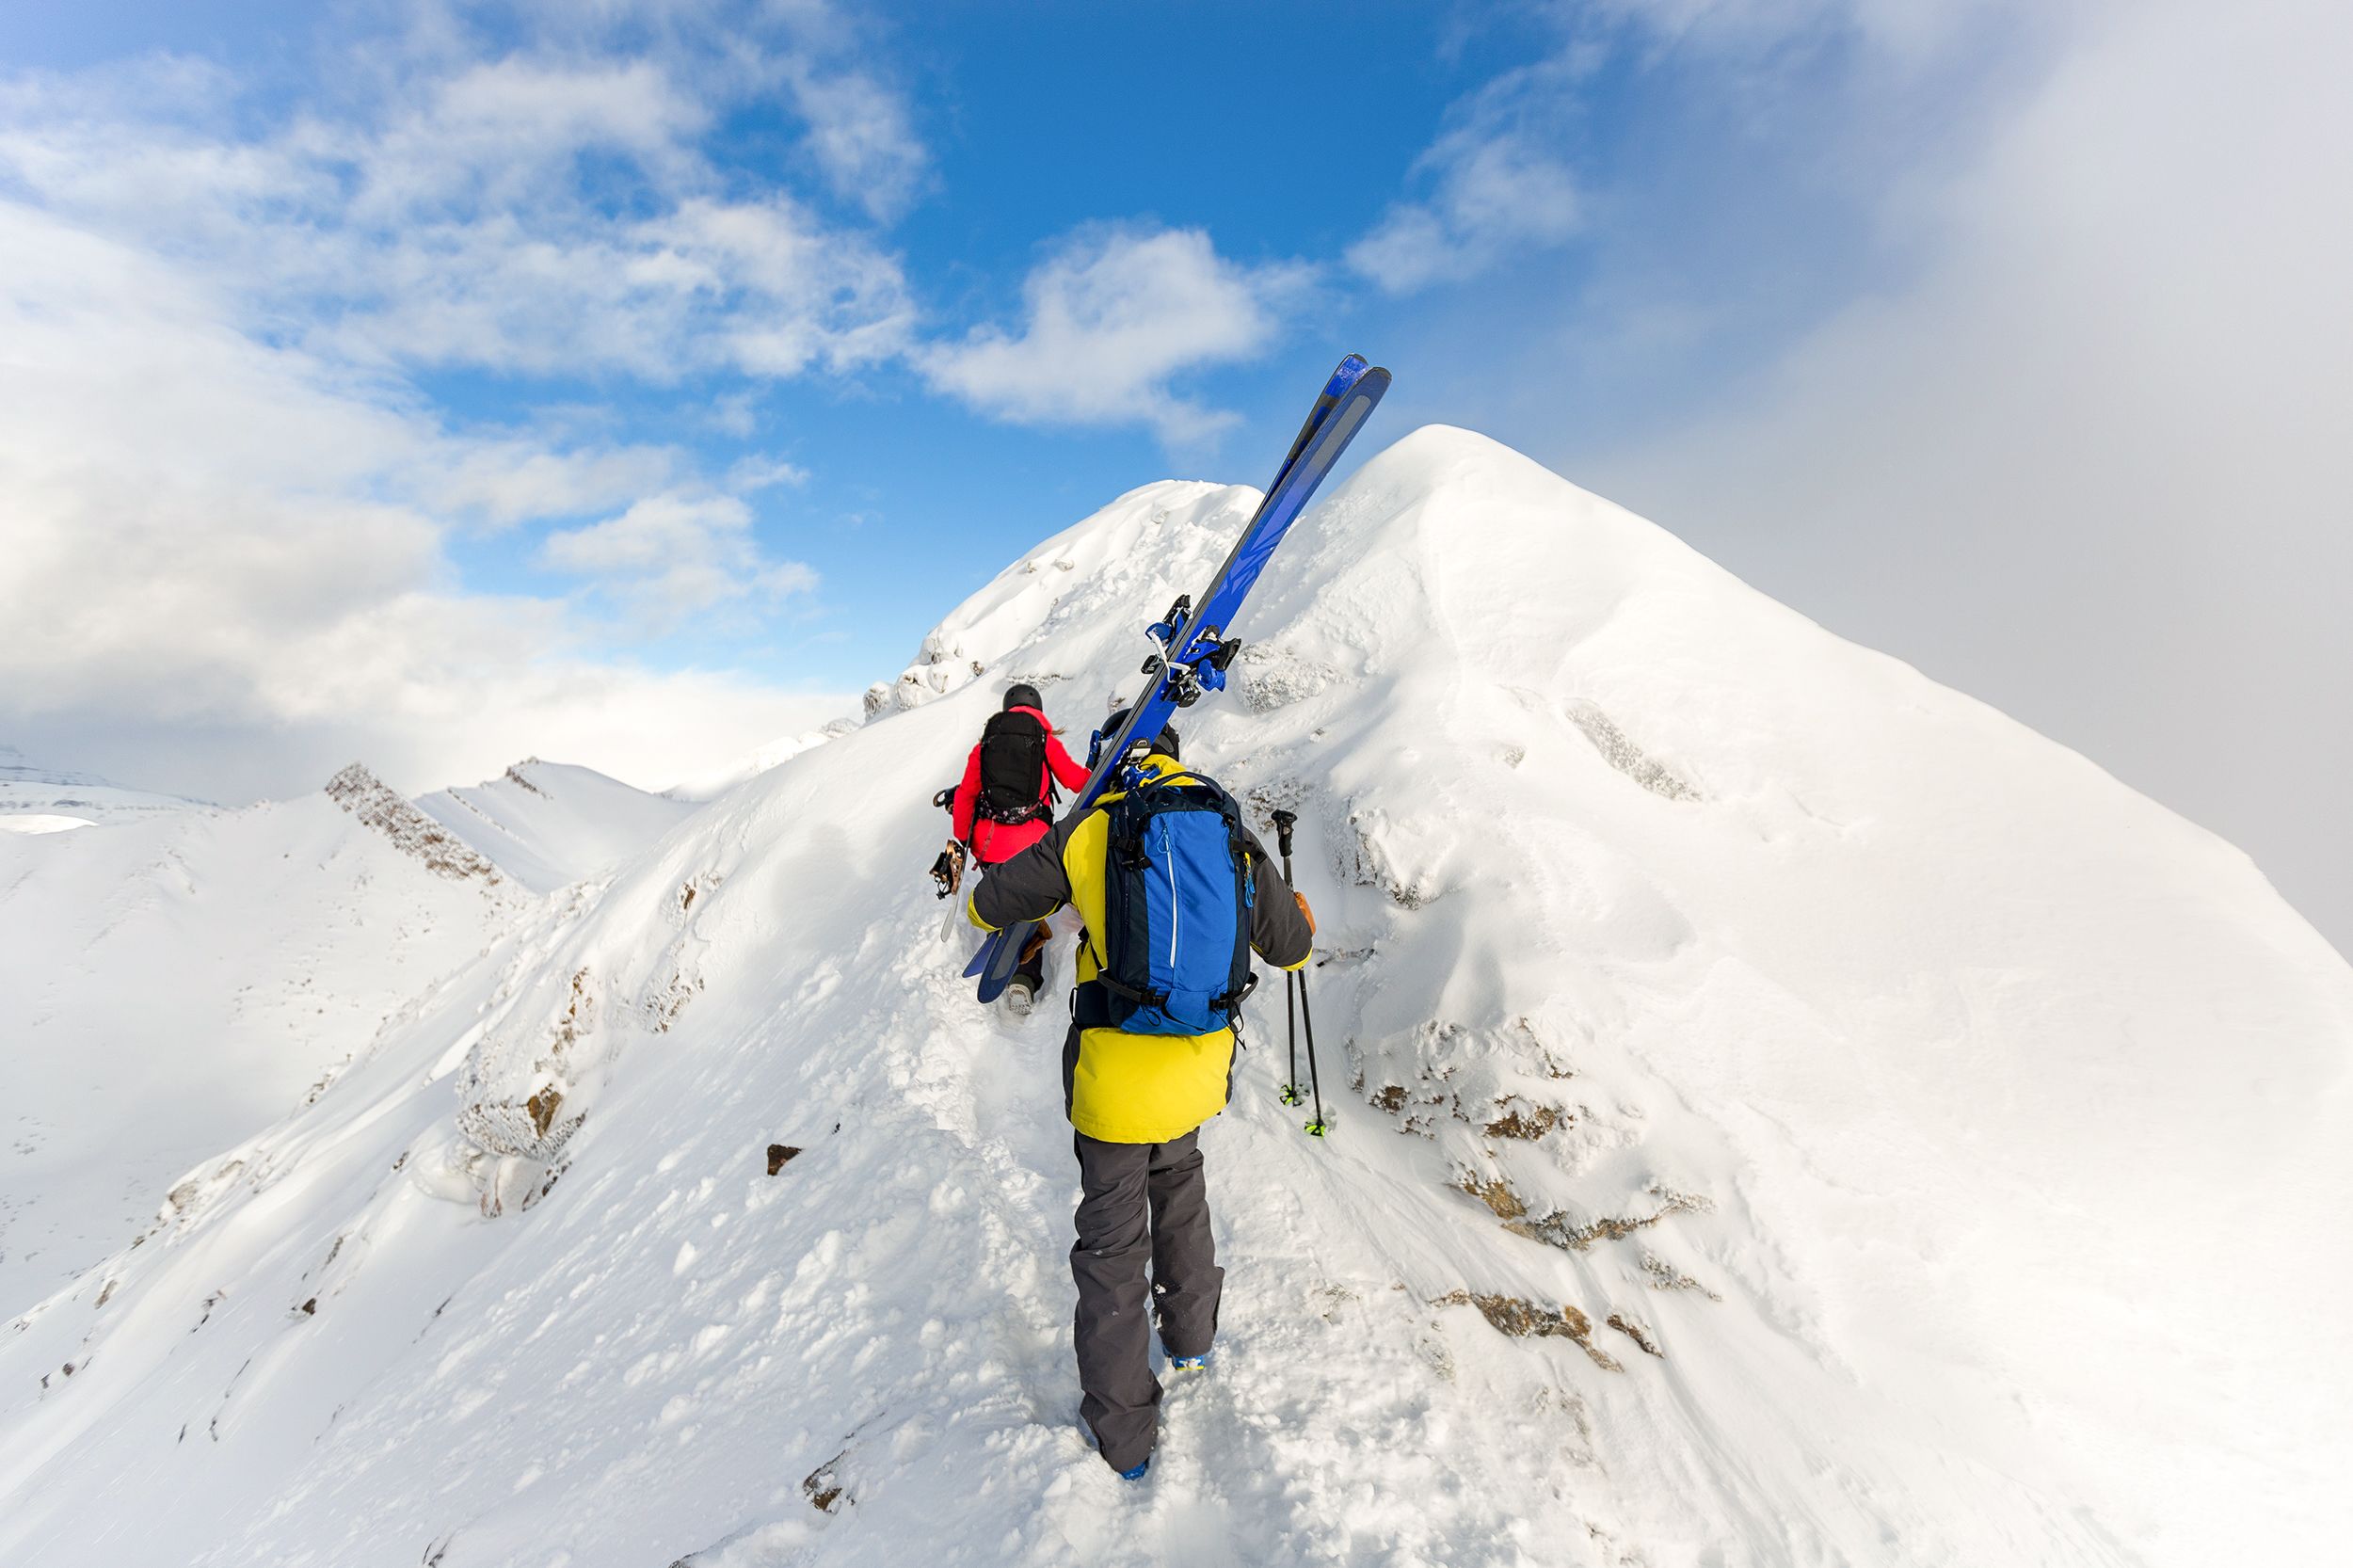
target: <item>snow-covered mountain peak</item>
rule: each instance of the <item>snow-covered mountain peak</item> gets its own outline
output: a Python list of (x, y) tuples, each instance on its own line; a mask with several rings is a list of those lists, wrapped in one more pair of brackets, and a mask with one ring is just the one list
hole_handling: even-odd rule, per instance
[[(925, 705), (984, 676), (1000, 690), (1013, 680), (1028, 680), (1048, 695), (1061, 680), (1101, 679), (1102, 670), (1083, 666), (1059, 667), (1052, 656), (1064, 633), (1093, 634), (1106, 612), (1130, 604), (1138, 584), (1182, 581), (1193, 591), (1205, 585), (1260, 496), (1249, 488), (1184, 481), (1162, 481), (1138, 488), (1025, 553), (938, 624), (923, 640), (918, 658), (894, 681), (875, 683), (865, 696), (868, 719)], [(1142, 650), (1143, 622), (1119, 628)]]
[[(1906, 1563), (2315, 1560), (2337, 1536), (2347, 1261), (2314, 1246), (2345, 1202), (2353, 975), (2232, 850), (2000, 715), (1782, 610), (1657, 530), (1478, 436), (1432, 427), (1379, 454), (1300, 522), (1242, 618), (1239, 689), (1178, 715), (1186, 757), (1265, 811), (1300, 812), (1299, 877), (1321, 921), (1312, 995), (1333, 1137), (1312, 1141), (1281, 1101), (1283, 1009), (1259, 993), (1231, 1108), (1204, 1133), (1228, 1287), (1215, 1374), (1173, 1389), (1150, 1481), (1124, 1490), (1076, 1438), (1064, 1261), (1074, 1181), (1050, 1016), (1014, 1021), (975, 1008), (922, 874), (943, 829), (932, 805), (1009, 680), (1030, 680), (1075, 733), (1134, 683), (1144, 623), (1207, 582), (1256, 495), (1205, 484), (1146, 486), (1044, 543), (948, 616), (860, 728), (750, 780), (563, 895), (518, 907), (510, 934), (396, 1016), (312, 1104), (199, 1169), (162, 1222), (0, 1336), (0, 1554), (33, 1559), (89, 1547), (136, 1483), (146, 1536), (104, 1541), (117, 1563), (861, 1562)], [(2247, 1280), (2263, 1283), (2264, 1333), (2246, 1333)], [(534, 765), (517, 782), (560, 801), (564, 782)]]

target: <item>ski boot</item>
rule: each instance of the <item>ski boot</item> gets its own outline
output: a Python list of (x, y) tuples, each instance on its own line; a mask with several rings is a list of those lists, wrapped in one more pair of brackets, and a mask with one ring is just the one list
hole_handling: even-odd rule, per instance
[[(1132, 1467), (1115, 1472), (1122, 1480), (1133, 1481), (1142, 1480), (1148, 1471), (1152, 1458), (1148, 1453), (1144, 1459)], [(1081, 1416), (1076, 1420), (1080, 1435), (1088, 1448), (1100, 1454), (1101, 1450), (1092, 1428)]]
[(1209, 1367), (1213, 1353), (1211, 1350), (1205, 1350), (1197, 1354), (1180, 1355), (1167, 1349), (1163, 1343), (1163, 1350), (1167, 1356), (1167, 1366), (1172, 1372), (1204, 1370)]

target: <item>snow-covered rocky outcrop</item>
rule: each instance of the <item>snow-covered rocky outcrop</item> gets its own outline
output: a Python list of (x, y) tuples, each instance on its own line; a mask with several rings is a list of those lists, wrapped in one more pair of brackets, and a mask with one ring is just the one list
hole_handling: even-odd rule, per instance
[(1282, 1008), (1260, 1000), (1233, 1108), (1205, 1134), (1229, 1290), (1215, 1371), (1175, 1387), (1150, 1480), (1121, 1484), (1079, 1442), (1068, 1342), (1069, 1157), (1049, 1016), (1014, 1023), (974, 1006), (921, 873), (940, 834), (929, 799), (1015, 678), (1081, 735), (1142, 656), (1138, 628), (1213, 568), (1256, 496), (1199, 483), (1145, 486), (1029, 554), (942, 623), (862, 728), (752, 778), (596, 881), (523, 908), (493, 950), (391, 1021), (312, 1103), (200, 1166), (131, 1243), (0, 1331), (0, 1559), (145, 1564), (1086, 1563), (2188, 1563), (2327, 1560), (2347, 1526), (2346, 1147), (2353, 973), (2233, 850), (1998, 714), (1769, 602), (1660, 532), (1475, 435), (1432, 427), (1382, 453), (1304, 520), (1251, 606), (1238, 691), (1179, 717), (1187, 753), (1252, 803), (1302, 815), (1301, 878), (1322, 920), (1312, 981), (1335, 1135), (1318, 1143), (1280, 1103)]
[(494, 886), (501, 881), (497, 866), (415, 805), (398, 794), (360, 763), (355, 762), (337, 773), (325, 786), (328, 797), (401, 853), (438, 875), (454, 880), (478, 880)]

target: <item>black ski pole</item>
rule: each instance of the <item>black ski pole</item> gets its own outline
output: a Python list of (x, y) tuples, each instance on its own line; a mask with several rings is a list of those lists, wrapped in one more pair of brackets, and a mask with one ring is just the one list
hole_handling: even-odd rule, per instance
[[(1296, 1106), (1305, 1102), (1297, 1082), (1297, 1025), (1295, 993), (1298, 975), (1287, 969), (1284, 973), (1286, 992), (1287, 1048), (1288, 1051), (1287, 1075), (1278, 1096), (1281, 1103)], [(1292, 832), (1296, 820), (1295, 813), (1278, 809), (1271, 815), (1277, 831), (1279, 849), (1283, 859), (1286, 886), (1290, 882)]]
[[(1321, 1101), (1320, 1085), (1305, 972), (1287, 971), (1287, 1021), (1294, 988), (1296, 993), (1300, 1029), (1306, 1040), (1314, 1116), (1303, 1128), (1312, 1136), (1324, 1137), (1329, 1128)], [(1295, 814), (1283, 809), (1271, 813), (1277, 831), (1286, 886), (1292, 885), (1292, 832), (1296, 820)], [(1296, 1057), (1294, 1048), (1290, 1068), (1293, 1080), (1286, 1085), (1284, 1097), (1287, 1103), (1299, 1104), (1296, 1080)]]
[[(1290, 1054), (1283, 1075), (1283, 1093), (1274, 1096), (1285, 1104), (1306, 1104), (1306, 1096), (1299, 1092), (1299, 1003), (1291, 999), (1297, 992), (1299, 978), (1292, 970), (1283, 970), (1283, 1042)], [(1283, 887), (1292, 883), (1292, 827), (1300, 819), (1291, 812), (1275, 812), (1275, 841), (1283, 850)]]

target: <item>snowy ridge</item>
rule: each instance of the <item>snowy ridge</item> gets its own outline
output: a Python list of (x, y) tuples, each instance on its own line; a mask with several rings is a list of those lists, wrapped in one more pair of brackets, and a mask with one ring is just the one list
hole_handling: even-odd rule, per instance
[(416, 808), (523, 887), (543, 893), (606, 872), (656, 840), (694, 811), (694, 804), (634, 789), (594, 770), (531, 758), (510, 767), (502, 777), (470, 788), (453, 788), (424, 796), (414, 803)]
[(401, 851), (438, 874), (454, 879), (475, 878), (494, 885), (501, 879), (494, 865), (376, 778), (363, 764), (354, 762), (338, 773), (325, 785), (328, 797)]
[(661, 792), (678, 801), (698, 804), (708, 802), (733, 788), (816, 746), (855, 731), (863, 720), (842, 716), (812, 730), (769, 743), (725, 769), (678, 781)]
[(1017, 1023), (974, 1009), (920, 872), (938, 839), (930, 795), (1012, 679), (1038, 683), (1056, 720), (1081, 735), (1141, 654), (1137, 628), (1211, 568), (1256, 496), (1218, 486), (1148, 485), (1031, 552), (944, 621), (860, 728), (747, 781), (600, 878), (520, 909), (483, 958), (413, 999), (311, 1104), (200, 1168), (149, 1232), (0, 1333), (0, 1557), (136, 1564), (901, 1563), (2099, 1563), (2323, 1560), (2345, 1526), (2347, 1259), (2325, 1244), (2345, 1202), (2353, 974), (2233, 850), (1997, 714), (1776, 607), (1658, 531), (1475, 435), (1432, 427), (1382, 453), (1304, 520), (1251, 605), (1240, 692), (1179, 716), (1186, 754), (1264, 811), (1301, 813), (1300, 877), (1321, 919), (1314, 997), (1334, 1137), (1312, 1142), (1279, 1103), (1281, 1004), (1261, 991), (1233, 1106), (1205, 1135), (1228, 1291), (1215, 1370), (1173, 1384), (1151, 1479), (1124, 1487), (1077, 1439), (1064, 1259), (1074, 1184), (1050, 1016)]

